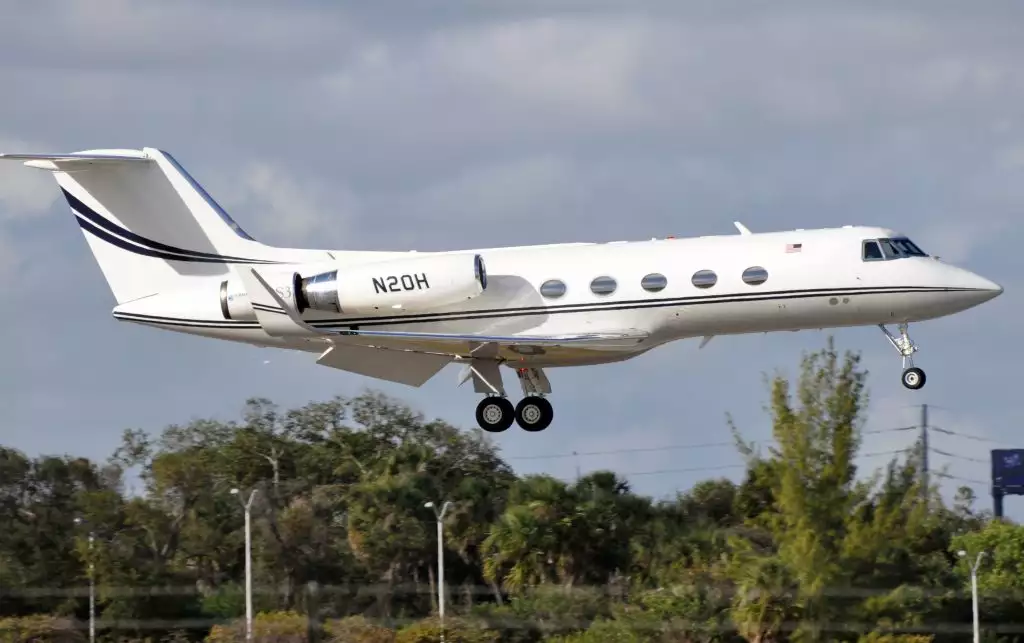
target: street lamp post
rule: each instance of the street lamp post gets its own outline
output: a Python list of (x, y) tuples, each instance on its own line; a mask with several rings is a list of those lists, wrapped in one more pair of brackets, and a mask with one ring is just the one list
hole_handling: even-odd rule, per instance
[[(89, 562), (88, 566), (89, 586), (89, 637), (90, 643), (95, 643), (95, 591), (94, 568), (93, 550), (94, 542), (94, 533), (91, 529), (88, 536), (88, 550)], [(80, 525), (87, 522), (81, 518), (75, 518), (74, 523)]]
[(246, 642), (252, 642), (252, 584), (251, 561), (251, 506), (256, 493), (256, 489), (251, 491), (247, 500), (242, 501), (239, 489), (234, 488), (229, 492), (233, 495), (239, 496), (244, 511), (245, 523), (245, 591), (246, 613)]
[(444, 643), (444, 567), (443, 544), (443, 520), (446, 512), (452, 503), (445, 501), (439, 511), (437, 507), (433, 501), (425, 503), (424, 507), (433, 509), (437, 520), (438, 573), (438, 597), (439, 615), (441, 634), (440, 639), (441, 643)]
[[(970, 565), (972, 596), (973, 623), (974, 643), (980, 643), (979, 605), (978, 604), (977, 581), (977, 571), (986, 552), (983, 551), (978, 553), (973, 564)], [(962, 558), (967, 557), (967, 552), (961, 549), (957, 555)]]

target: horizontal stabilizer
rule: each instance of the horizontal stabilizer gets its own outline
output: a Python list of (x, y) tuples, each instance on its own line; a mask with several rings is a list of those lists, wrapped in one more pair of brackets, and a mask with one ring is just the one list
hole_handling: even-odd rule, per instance
[(137, 162), (151, 162), (151, 158), (143, 152), (138, 150), (92, 150), (80, 152), (61, 154), (22, 154), (0, 153), (0, 160), (21, 161), (27, 166), (41, 169), (54, 170), (61, 169), (58, 165), (84, 163), (114, 163)]

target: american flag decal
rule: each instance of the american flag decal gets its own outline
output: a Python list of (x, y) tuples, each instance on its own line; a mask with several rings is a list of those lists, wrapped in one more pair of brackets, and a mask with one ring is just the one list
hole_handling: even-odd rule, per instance
[(799, 252), (802, 250), (802, 246), (801, 242), (796, 244), (786, 244), (786, 253), (792, 253)]

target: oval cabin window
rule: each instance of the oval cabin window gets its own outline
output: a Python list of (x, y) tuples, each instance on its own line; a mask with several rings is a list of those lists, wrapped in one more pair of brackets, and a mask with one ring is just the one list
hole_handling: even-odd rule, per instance
[(590, 287), (591, 291), (595, 294), (602, 295), (610, 294), (615, 291), (617, 284), (613, 278), (608, 276), (602, 276), (596, 278), (591, 282)]
[(742, 274), (742, 278), (745, 283), (749, 285), (760, 285), (767, 281), (768, 277), (767, 271), (763, 267), (757, 266), (746, 269)]
[(658, 292), (664, 289), (667, 285), (667, 279), (663, 274), (653, 273), (645, 276), (641, 281), (641, 285), (644, 290), (651, 292)]
[(563, 296), (566, 291), (566, 286), (561, 280), (553, 279), (544, 282), (540, 287), (540, 293), (547, 298), (557, 298)]
[(714, 286), (717, 282), (717, 276), (715, 272), (711, 270), (701, 270), (696, 272), (691, 279), (693, 285), (698, 288), (705, 289)]

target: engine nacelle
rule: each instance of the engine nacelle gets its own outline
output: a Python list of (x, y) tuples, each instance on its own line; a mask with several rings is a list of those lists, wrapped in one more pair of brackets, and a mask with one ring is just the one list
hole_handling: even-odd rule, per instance
[[(487, 276), (482, 256), (473, 254), (435, 255), (362, 264), (340, 268), (305, 277), (297, 272), (287, 276), (276, 273), (271, 279), (273, 287), (287, 300), (294, 298), (298, 311), (312, 310), (344, 314), (373, 314), (386, 311), (424, 311), (458, 303), (479, 296), (487, 288)], [(220, 283), (218, 295), (221, 311), (225, 319), (253, 321), (257, 319), (244, 285), (233, 277)]]
[(230, 279), (222, 281), (219, 287), (219, 299), (221, 312), (226, 320), (237, 320), (256, 321), (257, 319), (244, 286), (235, 276)]
[(402, 259), (346, 267), (303, 278), (299, 277), (295, 284), (296, 301), (300, 312), (307, 309), (346, 314), (373, 314), (384, 311), (424, 311), (458, 303), (479, 296), (487, 288), (487, 276), (482, 256), (473, 254), (451, 254)]

